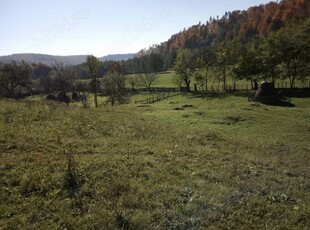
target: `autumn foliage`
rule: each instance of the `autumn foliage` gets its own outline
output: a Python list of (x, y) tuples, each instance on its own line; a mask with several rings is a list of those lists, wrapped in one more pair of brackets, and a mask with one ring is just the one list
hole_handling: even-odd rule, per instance
[(237, 10), (232, 12), (226, 12), (224, 16), (216, 19), (211, 17), (206, 23), (200, 23), (182, 31), (174, 35), (167, 41), (151, 48), (154, 51), (166, 55), (180, 48), (187, 48), (191, 49), (198, 48), (207, 47), (215, 43), (229, 40), (238, 39), (245, 42), (251, 41), (256, 38), (260, 38), (269, 33), (277, 30), (289, 24), (293, 20), (298, 20), (304, 18), (309, 17), (310, 13), (310, 0), (284, 0), (279, 3), (271, 2), (265, 5), (261, 5), (249, 8), (248, 10), (244, 11)]

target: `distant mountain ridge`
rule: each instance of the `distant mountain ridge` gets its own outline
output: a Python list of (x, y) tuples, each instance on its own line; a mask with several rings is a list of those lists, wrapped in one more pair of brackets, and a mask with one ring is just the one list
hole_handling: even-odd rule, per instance
[[(0, 56), (0, 63), (8, 63), (12, 61), (19, 62), (23, 60), (27, 61), (29, 63), (40, 63), (38, 62), (48, 65), (52, 65), (56, 62), (60, 62), (65, 64), (63, 65), (78, 65), (83, 63), (86, 62), (87, 55), (74, 55), (64, 56), (52, 55), (40, 54), (26, 53), (23, 53), (19, 54), (15, 54), (4, 56)], [(136, 55), (132, 53), (129, 54), (115, 54), (104, 56), (99, 58), (100, 61), (116, 61), (127, 60), (134, 57)]]
[(113, 54), (101, 57), (101, 58), (98, 59), (101, 61), (118, 61), (127, 60), (132, 58), (137, 54), (133, 53), (128, 53), (130, 54)]

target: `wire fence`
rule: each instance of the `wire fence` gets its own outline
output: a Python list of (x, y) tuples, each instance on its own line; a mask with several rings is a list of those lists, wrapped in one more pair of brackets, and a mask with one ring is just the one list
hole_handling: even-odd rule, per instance
[(164, 94), (151, 97), (148, 98), (143, 100), (135, 100), (135, 104), (150, 104), (160, 101), (176, 96), (181, 94), (181, 92), (177, 91), (173, 91), (175, 92), (164, 93)]

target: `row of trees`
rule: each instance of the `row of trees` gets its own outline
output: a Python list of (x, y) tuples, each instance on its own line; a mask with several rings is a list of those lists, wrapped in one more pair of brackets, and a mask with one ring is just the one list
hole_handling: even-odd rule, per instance
[[(123, 103), (126, 101), (125, 92), (126, 83), (125, 82), (125, 77), (128, 73), (125, 62), (114, 62), (116, 61), (100, 62), (95, 56), (88, 56), (84, 64), (76, 66), (65, 66), (61, 63), (56, 62), (51, 66), (45, 65), (41, 63), (29, 65), (27, 62), (2, 64), (0, 67), (0, 82), (1, 96), (16, 98), (21, 97), (29, 92), (36, 92), (48, 94), (53, 94), (59, 92), (65, 92), (73, 91), (80, 92), (85, 99), (86, 92), (92, 92), (94, 95), (94, 101), (95, 107), (98, 107), (98, 93), (109, 95), (108, 100), (111, 104), (115, 104), (116, 102)], [(143, 62), (143, 66), (134, 66), (136, 74), (128, 77), (133, 89), (137, 86), (146, 88), (151, 92), (151, 87), (158, 77), (157, 73), (163, 70), (163, 59), (158, 55), (152, 54), (132, 60), (133, 61)]]
[(280, 79), (288, 79), (292, 88), (294, 87), (296, 80), (300, 80), (303, 85), (310, 74), (310, 19), (296, 22), (275, 32), (268, 34), (265, 38), (253, 41), (244, 45), (242, 42), (236, 39), (229, 41), (214, 44), (207, 48), (196, 50), (191, 50), (182, 48), (178, 50), (174, 67), (177, 76), (176, 81), (179, 85), (185, 86), (189, 92), (190, 86), (191, 78), (195, 78), (196, 82), (202, 87), (207, 87), (210, 76), (215, 77), (222, 81), (225, 89), (227, 80), (228, 72), (235, 86), (236, 80), (245, 79), (251, 81), (253, 89), (255, 80), (265, 80), (274, 81)]
[(125, 74), (124, 65), (120, 62), (109, 62), (105, 76), (100, 73), (102, 64), (95, 56), (88, 56), (85, 64), (88, 66), (89, 79), (78, 79), (79, 74), (76, 67), (68, 66), (64, 66), (63, 63), (55, 63), (52, 67), (42, 64), (36, 64), (30, 65), (24, 61), (19, 63), (13, 62), (5, 64), (1, 64), (0, 69), (0, 96), (11, 98), (19, 98), (34, 92), (38, 92), (48, 94), (60, 92), (64, 95), (70, 91), (74, 91), (80, 95), (83, 103), (85, 103), (89, 92), (93, 93), (95, 107), (98, 107), (98, 101), (97, 97), (99, 93), (107, 95), (108, 100), (106, 101), (113, 105), (117, 102), (122, 103), (126, 102), (125, 87)]
[(40, 63), (30, 65), (24, 61), (19, 62), (21, 63), (13, 62), (4, 64), (0, 64), (0, 96), (8, 97), (13, 98), (17, 98), (21, 97), (25, 94), (36, 91), (44, 92), (48, 94), (55, 91), (67, 91), (73, 89), (74, 84), (74, 80), (76, 77), (76, 73), (73, 68), (69, 67), (65, 67), (62, 63), (56, 63), (51, 67)]

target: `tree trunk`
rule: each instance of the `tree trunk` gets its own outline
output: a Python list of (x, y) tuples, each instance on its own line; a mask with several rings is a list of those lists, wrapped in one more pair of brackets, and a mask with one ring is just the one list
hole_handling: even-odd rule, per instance
[(11, 88), (10, 92), (11, 98), (15, 98), (15, 95), (14, 88), (13, 84), (11, 84)]
[(150, 94), (152, 93), (151, 84), (148, 84), (147, 87)]
[(251, 77), (250, 79), (251, 87), (254, 91), (255, 88), (253, 84), (253, 81)]
[(224, 82), (223, 90), (226, 91), (226, 68), (224, 65), (223, 70), (223, 84)]
[(208, 91), (208, 68), (206, 68), (206, 72), (205, 81), (205, 90)]
[(190, 92), (190, 80), (186, 81), (186, 88), (187, 92)]
[(93, 89), (94, 95), (94, 100), (95, 108), (98, 108), (97, 92), (97, 78), (95, 77), (92, 78), (93, 86), (92, 85)]
[(232, 74), (233, 90), (235, 91), (236, 89), (236, 79), (234, 75)]
[(98, 108), (97, 93), (95, 90), (94, 94), (94, 98), (95, 108)]
[(294, 70), (291, 82), (290, 81), (290, 85), (291, 89), (294, 88), (295, 79), (297, 75), (297, 65), (295, 61), (294, 62)]
[(291, 83), (290, 84), (290, 88), (293, 89), (294, 88), (295, 78), (296, 77), (292, 77)]
[(257, 80), (255, 78), (254, 83), (254, 90), (258, 90), (259, 87), (258, 84)]

